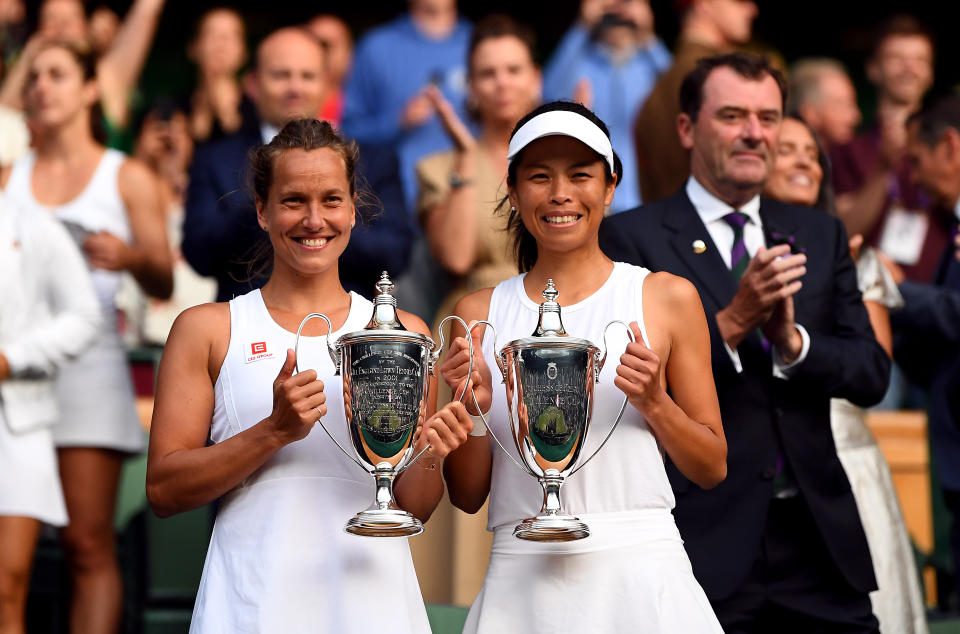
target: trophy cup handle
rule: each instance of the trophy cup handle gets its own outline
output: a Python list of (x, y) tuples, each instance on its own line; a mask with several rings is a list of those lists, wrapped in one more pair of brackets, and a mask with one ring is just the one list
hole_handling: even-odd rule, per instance
[[(324, 320), (328, 327), (326, 338), (326, 344), (328, 352), (335, 368), (335, 375), (340, 375), (340, 356), (337, 350), (330, 345), (330, 335), (333, 331), (331, 322), (326, 315), (319, 313), (311, 313), (304, 318), (298, 328), (295, 344), (295, 363), (294, 374), (299, 373), (299, 347), (302, 331), (307, 322), (314, 318), (320, 318)], [(353, 461), (365, 471), (369, 472), (367, 468), (353, 455), (350, 454), (339, 442), (328, 429), (322, 419), (318, 417), (317, 421), (326, 433), (335, 444), (347, 457)]]
[[(626, 329), (630, 342), (635, 341), (632, 331), (626, 322), (619, 320), (615, 320), (608, 323), (605, 327), (603, 333), (603, 342), (604, 348), (602, 354), (598, 353), (598, 358), (595, 364), (595, 380), (599, 381), (599, 373), (605, 363), (607, 356), (608, 347), (606, 339), (609, 327), (615, 324), (620, 324)], [(581, 469), (592, 460), (609, 440), (617, 427), (621, 419), (628, 401), (628, 397), (625, 394), (615, 420), (612, 427), (598, 447), (590, 456), (571, 471), (569, 475), (572, 475)]]
[[(537, 476), (531, 469), (514, 458), (514, 457), (505, 447), (494, 433), (480, 407), (471, 385), (471, 394), (472, 398), (481, 420), (485, 426), (489, 434), (507, 457), (522, 470), (535, 477)], [(498, 331), (492, 323), (486, 320), (482, 320), (474, 323), (472, 327), (468, 329), (469, 333), (479, 325), (484, 325), (490, 327), (493, 332), (493, 351), (497, 350)], [(495, 359), (502, 378), (502, 382), (506, 382), (506, 369), (501, 355), (497, 352)]]

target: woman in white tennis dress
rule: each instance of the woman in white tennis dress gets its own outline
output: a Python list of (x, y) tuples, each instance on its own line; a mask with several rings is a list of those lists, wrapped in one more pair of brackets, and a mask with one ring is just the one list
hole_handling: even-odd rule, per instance
[(54, 378), (57, 368), (78, 355), (94, 340), (101, 322), (100, 309), (83, 260), (66, 231), (52, 217), (22, 211), (9, 204), (0, 191), (0, 367), (0, 580), (5, 590), (0, 595), (0, 631), (22, 631), (29, 577), (41, 522), (63, 527), (68, 521), (57, 469), (56, 456), (50, 428), (58, 418)]
[[(675, 501), (663, 466), (664, 450), (687, 476), (705, 488), (718, 484), (725, 475), (726, 448), (709, 360), (709, 334), (696, 289), (678, 277), (608, 260), (598, 248), (597, 231), (606, 206), (610, 205), (620, 167), (604, 125), (592, 112), (576, 104), (555, 102), (536, 109), (519, 122), (511, 139), (508, 178), (511, 229), (516, 239), (521, 275), (462, 299), (455, 312), (467, 321), (487, 319), (499, 329), (497, 346), (531, 335), (537, 325), (542, 292), (549, 277), (556, 283), (564, 328), (570, 336), (602, 343), (604, 326), (613, 319), (630, 323), (635, 343), (630, 343), (623, 327), (610, 328), (607, 359), (594, 390), (593, 417), (582, 460), (594, 451), (611, 428), (625, 396), (630, 398), (623, 419), (610, 441), (590, 464), (568, 479), (561, 492), (562, 506), (589, 526), (590, 536), (576, 541), (541, 543), (514, 538), (514, 525), (538, 513), (544, 496), (538, 482), (515, 466), (478, 425), (469, 441), (446, 460), (445, 474), (453, 504), (474, 513), (490, 495), (489, 529), (495, 532), (491, 559), (482, 588), (471, 609), (464, 632), (721, 632), (706, 596), (695, 579), (671, 513)], [(485, 380), (476, 391), (492, 431), (510, 448), (506, 395), (498, 383)], [(444, 378), (454, 386), (463, 380), (464, 339), (456, 340), (459, 351), (443, 364)], [(475, 346), (482, 345), (486, 367), (497, 373), (492, 330), (473, 332)]]
[[(258, 149), (251, 162), (259, 223), (268, 232), (273, 252), (273, 273), (264, 287), (224, 303), (202, 305), (183, 312), (174, 325), (161, 361), (148, 464), (147, 493), (154, 510), (162, 517), (221, 499), (190, 628), (192, 633), (342, 633), (379, 631), (428, 634), (429, 626), (406, 539), (357, 537), (344, 532), (345, 521), (370, 504), (374, 494), (374, 479), (346, 458), (314, 423), (321, 417), (342, 446), (349, 446), (341, 383), (326, 350), (325, 325), (317, 320), (307, 323), (298, 353), (304, 371), (294, 374), (294, 348), (298, 326), (307, 314), (320, 311), (330, 317), (334, 330), (330, 339), (365, 328), (373, 313), (373, 303), (341, 287), (337, 262), (349, 240), (355, 217), (355, 146), (339, 137), (328, 122), (293, 120), (267, 145)], [(432, 448), (396, 480), (396, 503), (423, 521), (427, 519), (444, 493), (438, 461), (464, 441), (473, 426), (463, 406), (455, 402), (435, 414), (430, 404), (414, 446)], [(423, 320), (401, 311), (400, 320), (415, 331), (429, 334)], [(435, 402), (434, 389), (426, 400)]]
[(70, 523), (61, 532), (72, 580), (70, 625), (77, 631), (113, 632), (119, 628), (122, 612), (122, 580), (116, 557), (116, 536), (113, 529), (115, 499), (124, 456), (144, 450), (146, 440), (135, 409), (133, 387), (124, 347), (118, 332), (115, 297), (123, 275), (130, 273), (147, 294), (161, 298), (169, 296), (172, 286), (171, 265), (155, 178), (145, 166), (103, 146), (91, 124), (101, 116), (94, 106), (98, 94), (94, 58), (68, 44), (48, 43), (31, 60), (25, 98), (29, 119), (36, 133), (36, 147), (13, 164), (6, 187), (9, 199), (27, 212), (57, 217), (68, 227), (84, 253), (102, 309), (102, 327), (96, 340), (81, 356), (62, 367), (57, 378), (57, 396), (62, 417), (52, 429)]

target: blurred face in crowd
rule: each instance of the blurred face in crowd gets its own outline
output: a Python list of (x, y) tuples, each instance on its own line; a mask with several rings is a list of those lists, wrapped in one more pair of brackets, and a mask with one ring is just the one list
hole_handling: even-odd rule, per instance
[(259, 223), (268, 231), (274, 251), (275, 267), (285, 266), (301, 274), (316, 274), (337, 266), (338, 259), (347, 246), (355, 219), (355, 208), (343, 158), (329, 147), (312, 150), (291, 149), (282, 152), (274, 159), (273, 176), (267, 201), (256, 200)]
[(477, 45), (470, 61), (470, 100), (484, 122), (512, 126), (536, 105), (541, 91), (541, 76), (531, 57), (527, 47), (519, 38), (512, 36), (486, 38)]
[(149, 165), (155, 170), (162, 173), (169, 161), (176, 160), (181, 164), (177, 166), (185, 171), (192, 155), (193, 140), (190, 134), (187, 116), (183, 111), (177, 110), (164, 117), (152, 112), (145, 117), (136, 141), (135, 156)]
[(50, 40), (76, 42), (84, 40), (87, 36), (87, 21), (83, 3), (79, 0), (46, 0), (41, 7), (39, 17), (39, 31)]
[(28, 115), (32, 124), (41, 129), (61, 128), (69, 124), (79, 117), (89, 117), (89, 108), (99, 99), (95, 80), (85, 81), (83, 74), (83, 69), (70, 51), (58, 46), (50, 46), (39, 53), (31, 64), (25, 89), (25, 101)]
[(322, 15), (316, 17), (309, 22), (307, 28), (319, 41), (324, 51), (326, 76), (331, 83), (337, 85), (342, 84), (351, 67), (353, 48), (351, 34), (346, 24), (336, 16), (328, 15)]
[(776, 148), (774, 165), (764, 189), (765, 194), (778, 200), (799, 205), (812, 206), (816, 203), (823, 177), (823, 172), (819, 162), (819, 151), (814, 137), (803, 123), (796, 119), (788, 117), (783, 120)]
[(752, 33), (752, 23), (758, 13), (757, 5), (752, 0), (703, 0), (698, 4), (700, 8), (716, 27), (727, 42), (738, 44), (744, 44), (750, 40)]
[(254, 98), (260, 117), (269, 124), (279, 128), (289, 119), (315, 116), (320, 108), (325, 86), (322, 70), (323, 66), (323, 55), (319, 44), (306, 32), (291, 28), (278, 31), (267, 37), (258, 49)]
[(932, 146), (918, 136), (918, 123), (912, 122), (908, 127), (908, 137), (906, 153), (912, 181), (926, 191), (936, 204), (950, 209), (954, 208), (960, 195), (960, 133), (957, 129), (948, 127), (937, 142)]
[(742, 77), (729, 67), (718, 67), (709, 74), (702, 88), (703, 96), (702, 104), (696, 122), (683, 112), (678, 118), (678, 129), (682, 145), (691, 151), (691, 172), (704, 187), (722, 199), (740, 204), (759, 192), (771, 169), (782, 117), (782, 98), (777, 82), (767, 74), (759, 81)]
[(830, 146), (842, 145), (852, 140), (857, 126), (862, 118), (856, 99), (855, 87), (845, 73), (827, 71), (823, 73), (818, 82), (819, 98), (814, 102), (803, 104), (800, 108), (800, 113), (811, 126), (820, 134), (822, 139)]
[(410, 10), (415, 12), (422, 11), (433, 13), (438, 12), (444, 12), (456, 9), (456, 0), (409, 0), (409, 4)]
[(575, 138), (560, 135), (543, 137), (526, 146), (519, 157), (516, 172), (516, 181), (509, 191), (510, 203), (519, 210), (524, 225), (536, 240), (540, 251), (569, 252), (596, 240), (605, 209), (613, 200), (615, 181), (607, 180), (604, 160), (593, 150)]
[(89, 22), (89, 37), (94, 50), (99, 54), (105, 53), (111, 46), (116, 36), (120, 26), (120, 20), (116, 13), (109, 8), (101, 6), (96, 9), (91, 16)]
[(215, 75), (236, 74), (246, 61), (245, 27), (241, 16), (230, 9), (216, 9), (207, 13), (202, 19), (195, 39), (189, 52), (191, 58), (200, 68), (204, 74)]
[(910, 105), (918, 104), (933, 82), (933, 48), (929, 39), (921, 35), (892, 35), (884, 40), (879, 47), (875, 57), (868, 66), (868, 76), (886, 97), (899, 104)]

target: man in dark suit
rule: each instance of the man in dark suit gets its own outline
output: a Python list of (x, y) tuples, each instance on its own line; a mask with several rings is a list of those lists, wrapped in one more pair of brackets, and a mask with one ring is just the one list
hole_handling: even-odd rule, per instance
[(677, 127), (682, 144), (691, 152), (691, 178), (672, 197), (608, 218), (601, 227), (601, 246), (610, 257), (687, 277), (699, 290), (711, 332), (713, 369), (728, 443), (728, 478), (710, 492), (691, 485), (671, 463), (666, 466), (677, 497), (674, 514), (696, 574), (726, 632), (877, 632), (868, 595), (876, 586), (870, 555), (852, 492), (836, 453), (830, 425), (829, 399), (841, 396), (866, 407), (880, 400), (888, 384), (890, 361), (874, 337), (857, 286), (856, 275), (841, 222), (820, 212), (759, 198), (771, 167), (784, 104), (785, 86), (782, 76), (762, 58), (737, 53), (702, 60), (682, 83)]
[(904, 269), (887, 258), (885, 262), (904, 296), (905, 307), (891, 315), (894, 334), (894, 357), (913, 382), (926, 388), (929, 393), (928, 408), (929, 430), (945, 501), (953, 516), (950, 539), (956, 570), (960, 571), (960, 433), (960, 262), (958, 258), (957, 226), (960, 221), (960, 97), (950, 96), (935, 102), (910, 117), (907, 123), (907, 156), (912, 178), (932, 199), (940, 216), (949, 220), (953, 238), (940, 256), (940, 263), (931, 284), (906, 280)]
[[(186, 196), (182, 251), (189, 264), (200, 274), (216, 277), (218, 285), (217, 301), (225, 301), (263, 285), (268, 278), (271, 264), (266, 236), (257, 223), (254, 201), (247, 185), (248, 152), (259, 144), (269, 142), (286, 122), (295, 118), (317, 116), (324, 93), (323, 52), (318, 42), (306, 31), (298, 28), (283, 28), (270, 35), (258, 46), (251, 83), (259, 124), (256, 129), (242, 129), (234, 134), (198, 149), (190, 169), (190, 181)], [(384, 212), (369, 222), (359, 221), (340, 261), (341, 279), (347, 289), (370, 295), (381, 270), (386, 269), (395, 277), (406, 267), (413, 230), (404, 209), (396, 156), (389, 148), (365, 147), (358, 170), (384, 204)]]

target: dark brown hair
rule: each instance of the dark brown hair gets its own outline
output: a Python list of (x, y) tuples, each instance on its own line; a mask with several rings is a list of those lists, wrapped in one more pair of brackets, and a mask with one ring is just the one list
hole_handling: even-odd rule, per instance
[[(521, 272), (528, 272), (536, 262), (538, 253), (536, 240), (523, 223), (520, 211), (509, 206), (509, 198), (505, 197), (496, 208), (501, 214), (507, 209), (507, 230), (511, 235), (518, 267)], [(520, 119), (511, 134), (511, 140), (523, 125), (535, 117), (546, 112), (557, 111), (567, 111), (579, 114), (598, 126), (609, 140), (610, 134), (606, 124), (590, 110), (579, 103), (560, 101), (554, 101), (539, 106)], [(508, 165), (507, 183), (510, 188), (516, 187), (518, 166), (521, 162), (524, 150), (521, 150)], [(614, 151), (614, 169), (612, 173), (606, 160), (601, 157), (604, 167), (607, 183), (613, 181), (613, 174), (617, 174), (617, 184), (622, 180), (622, 165), (619, 157)]]
[(916, 125), (916, 137), (931, 148), (937, 145), (949, 127), (960, 132), (960, 95), (949, 95), (926, 104), (918, 111), (910, 115), (906, 122), (906, 126)]
[(933, 32), (913, 15), (905, 14), (898, 14), (889, 17), (878, 24), (875, 28), (872, 41), (870, 58), (875, 59), (884, 43), (891, 37), (923, 37), (930, 43), (931, 48), (935, 48), (935, 42)]
[(786, 81), (782, 73), (771, 65), (768, 57), (739, 52), (700, 59), (693, 70), (685, 76), (680, 88), (679, 99), (680, 111), (688, 115), (695, 123), (704, 100), (703, 87), (711, 73), (718, 68), (727, 67), (744, 79), (759, 81), (770, 75), (776, 82), (781, 93), (781, 108), (785, 109), (788, 89)]
[[(68, 52), (80, 68), (84, 83), (97, 81), (97, 57), (90, 49), (77, 43), (67, 42), (52, 42), (44, 45), (41, 51), (58, 48)], [(91, 134), (98, 143), (106, 146), (107, 134), (104, 124), (104, 114), (99, 99), (90, 107), (89, 113)], [(25, 91), (29, 86), (29, 82), (23, 86)]]
[(472, 75), (473, 67), (473, 55), (480, 44), (489, 39), (504, 37), (513, 37), (519, 40), (528, 50), (531, 60), (535, 62), (536, 39), (533, 31), (527, 26), (504, 14), (494, 14), (482, 18), (473, 28), (469, 42), (467, 59), (468, 73)]

